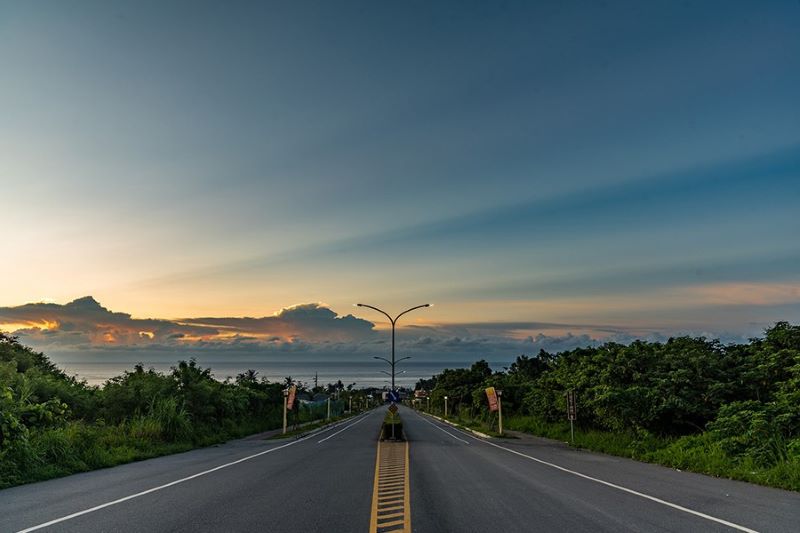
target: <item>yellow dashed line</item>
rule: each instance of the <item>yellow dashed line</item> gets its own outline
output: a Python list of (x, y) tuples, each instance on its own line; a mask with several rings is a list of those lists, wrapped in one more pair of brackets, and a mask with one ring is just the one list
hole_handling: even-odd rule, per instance
[(378, 442), (376, 459), (370, 527), (370, 533), (411, 532), (410, 509), (409, 464), (408, 443), (394, 442)]

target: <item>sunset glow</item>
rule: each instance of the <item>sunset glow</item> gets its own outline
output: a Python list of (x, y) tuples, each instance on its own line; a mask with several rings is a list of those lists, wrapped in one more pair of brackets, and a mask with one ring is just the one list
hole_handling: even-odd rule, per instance
[(42, 320), (17, 323), (0, 321), (0, 330), (13, 333), (22, 330), (34, 329), (44, 331), (53, 330), (57, 330), (59, 325), (58, 322), (42, 319)]
[(73, 354), (106, 349), (170, 353), (173, 358), (204, 350), (239, 350), (257, 353), (372, 353), (390, 325), (381, 315), (352, 307), (356, 301), (372, 301), (395, 312), (423, 301), (437, 306), (403, 318), (399, 325), (408, 353), (484, 353), (508, 359), (540, 347), (688, 333), (746, 340), (778, 320), (800, 320), (800, 216), (800, 44), (790, 7), (764, 6), (757, 17), (740, 5), (727, 6), (723, 17), (710, 6), (663, 5), (640, 11), (602, 5), (550, 10), (533, 3), (489, 15), (466, 8), (457, 18), (445, 6), (425, 6), (426, 15), (400, 10), (388, 17), (377, 6), (351, 12), (346, 6), (322, 5), (313, 17), (298, 5), (273, 18), (267, 5), (232, 7), (223, 18), (208, 6), (195, 5), (189, 14), (166, 5), (135, 8), (99, 4), (90, 9), (53, 4), (47, 17), (33, 4), (21, 3), (1, 14), (0, 55), (2, 64), (0, 146), (4, 256), (0, 264), (0, 328), (48, 352)]

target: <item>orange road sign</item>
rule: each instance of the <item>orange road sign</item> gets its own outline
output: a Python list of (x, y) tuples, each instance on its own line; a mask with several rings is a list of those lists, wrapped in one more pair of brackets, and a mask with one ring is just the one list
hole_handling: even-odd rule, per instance
[(489, 387), (485, 389), (489, 404), (490, 411), (498, 411), (499, 408), (498, 403), (498, 399), (496, 391), (494, 387)]

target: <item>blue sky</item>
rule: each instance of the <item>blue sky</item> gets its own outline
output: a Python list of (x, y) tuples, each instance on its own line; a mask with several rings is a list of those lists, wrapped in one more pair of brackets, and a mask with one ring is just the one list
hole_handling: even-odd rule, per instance
[(0, 265), (0, 323), (42, 338), (42, 324), (16, 308), (32, 302), (66, 303), (90, 294), (105, 307), (140, 319), (269, 316), (296, 305), (319, 304), (343, 318), (351, 312), (381, 328), (380, 318), (349, 307), (357, 300), (397, 310), (432, 300), (437, 307), (409, 317), (409, 323), (448, 338), (497, 340), (504, 348), (537, 335), (637, 336), (694, 333), (736, 338), (754, 335), (776, 320), (800, 321), (800, 103), (800, 5), (796, 2), (451, 2), (222, 3), (208, 2), (0, 2), (0, 183), (7, 201), (1, 214), (5, 253)]

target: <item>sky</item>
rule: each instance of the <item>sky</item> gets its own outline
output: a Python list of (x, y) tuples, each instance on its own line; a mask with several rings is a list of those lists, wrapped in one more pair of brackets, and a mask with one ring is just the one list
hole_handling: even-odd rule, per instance
[(595, 342), (689, 334), (735, 340), (757, 335), (776, 320), (800, 321), (800, 2), (698, 2), (11, 2), (0, 0), (0, 327), (49, 352), (131, 353), (142, 349), (187, 352), (208, 349), (328, 356), (385, 350), (387, 320), (354, 302), (376, 305), (394, 314), (422, 302), (436, 305), (404, 316), (400, 338), (407, 353), (510, 357), (542, 347), (556, 350)]

